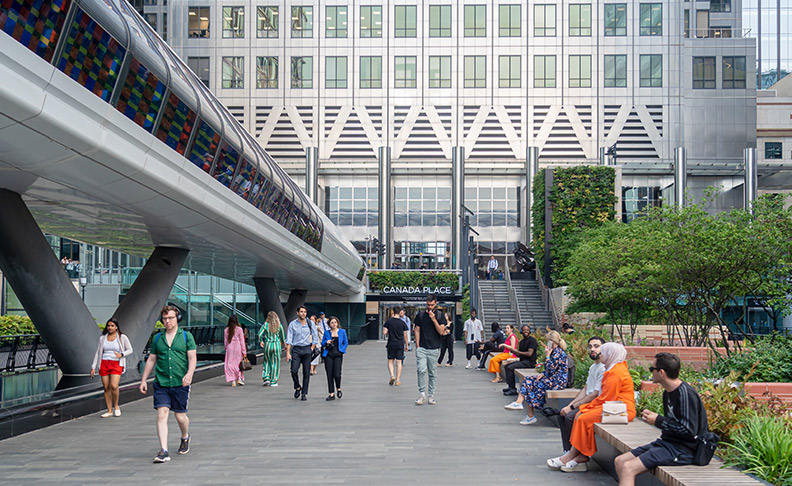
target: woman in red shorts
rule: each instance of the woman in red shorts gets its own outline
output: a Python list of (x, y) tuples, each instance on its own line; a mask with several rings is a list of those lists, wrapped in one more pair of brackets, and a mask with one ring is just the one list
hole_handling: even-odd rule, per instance
[(119, 417), (121, 413), (119, 406), (119, 382), (126, 366), (126, 357), (133, 352), (131, 344), (127, 336), (122, 333), (115, 318), (111, 318), (107, 323), (100, 338), (97, 350), (91, 367), (90, 376), (94, 378), (97, 362), (101, 361), (99, 370), (99, 374), (103, 383), (105, 399), (108, 411), (100, 416), (106, 418), (114, 416)]

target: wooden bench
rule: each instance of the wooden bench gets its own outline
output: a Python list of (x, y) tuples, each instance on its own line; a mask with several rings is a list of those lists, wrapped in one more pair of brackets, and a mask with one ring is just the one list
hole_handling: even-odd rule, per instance
[[(576, 388), (567, 388), (563, 390), (548, 390), (546, 397), (546, 405), (560, 410), (571, 402), (580, 390)], [(535, 376), (540, 373), (535, 369), (523, 368), (515, 370), (515, 381), (518, 387), (523, 380), (529, 376)]]
[[(723, 462), (714, 457), (708, 466), (663, 466), (641, 475), (636, 478), (636, 486), (657, 486), (661, 485), (678, 486), (706, 484), (727, 484), (731, 486), (741, 486), (766, 484), (743, 473), (733, 468), (723, 468)], [(613, 477), (618, 480), (615, 470), (614, 461), (617, 456), (638, 447), (649, 443), (659, 438), (660, 430), (640, 420), (636, 419), (628, 425), (616, 424), (602, 424), (598, 423), (594, 426), (597, 450), (593, 458), (599, 465)]]

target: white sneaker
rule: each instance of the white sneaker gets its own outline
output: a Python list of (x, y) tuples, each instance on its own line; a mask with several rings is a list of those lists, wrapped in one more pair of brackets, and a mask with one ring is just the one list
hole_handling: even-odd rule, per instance
[(522, 410), (523, 408), (522, 404), (515, 401), (513, 402), (504, 406), (505, 409), (510, 410)]
[(465, 367), (465, 369), (471, 369), (472, 367), (472, 366), (469, 362)]
[(538, 421), (536, 417), (537, 416), (532, 417), (528, 417), (527, 414), (519, 423), (522, 425), (530, 425), (534, 424)]
[(561, 472), (572, 473), (581, 472), (585, 472), (588, 470), (587, 466), (587, 462), (579, 463), (573, 460), (568, 463), (560, 468)]
[(278, 387), (278, 383), (271, 383), (270, 386), (273, 387)]
[(106, 418), (113, 417), (113, 412), (106, 412), (99, 416), (102, 418)]
[(415, 402), (416, 405), (423, 405), (427, 400), (425, 395), (421, 394)]
[(427, 403), (430, 405), (435, 405), (436, 403), (435, 399), (430, 395), (428, 398)]
[(117, 407), (114, 411), (114, 416), (116, 417), (120, 417), (121, 415), (121, 410), (118, 408)]

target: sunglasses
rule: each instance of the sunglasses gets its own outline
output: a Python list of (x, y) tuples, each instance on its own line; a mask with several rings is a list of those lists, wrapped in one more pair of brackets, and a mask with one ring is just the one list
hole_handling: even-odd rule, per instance
[(657, 368), (653, 366), (650, 366), (649, 369), (650, 372), (660, 371), (663, 368)]

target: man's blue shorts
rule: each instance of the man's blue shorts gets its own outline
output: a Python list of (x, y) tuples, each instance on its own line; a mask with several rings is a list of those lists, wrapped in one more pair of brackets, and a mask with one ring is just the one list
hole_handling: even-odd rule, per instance
[(631, 453), (635, 456), (640, 459), (645, 468), (651, 470), (659, 466), (680, 466), (692, 464), (693, 458), (692, 454), (664, 440), (658, 439), (651, 443), (632, 450)]
[(166, 407), (176, 413), (186, 413), (188, 409), (188, 403), (190, 395), (190, 386), (162, 387), (155, 382), (153, 385), (154, 387), (153, 400), (155, 409)]

